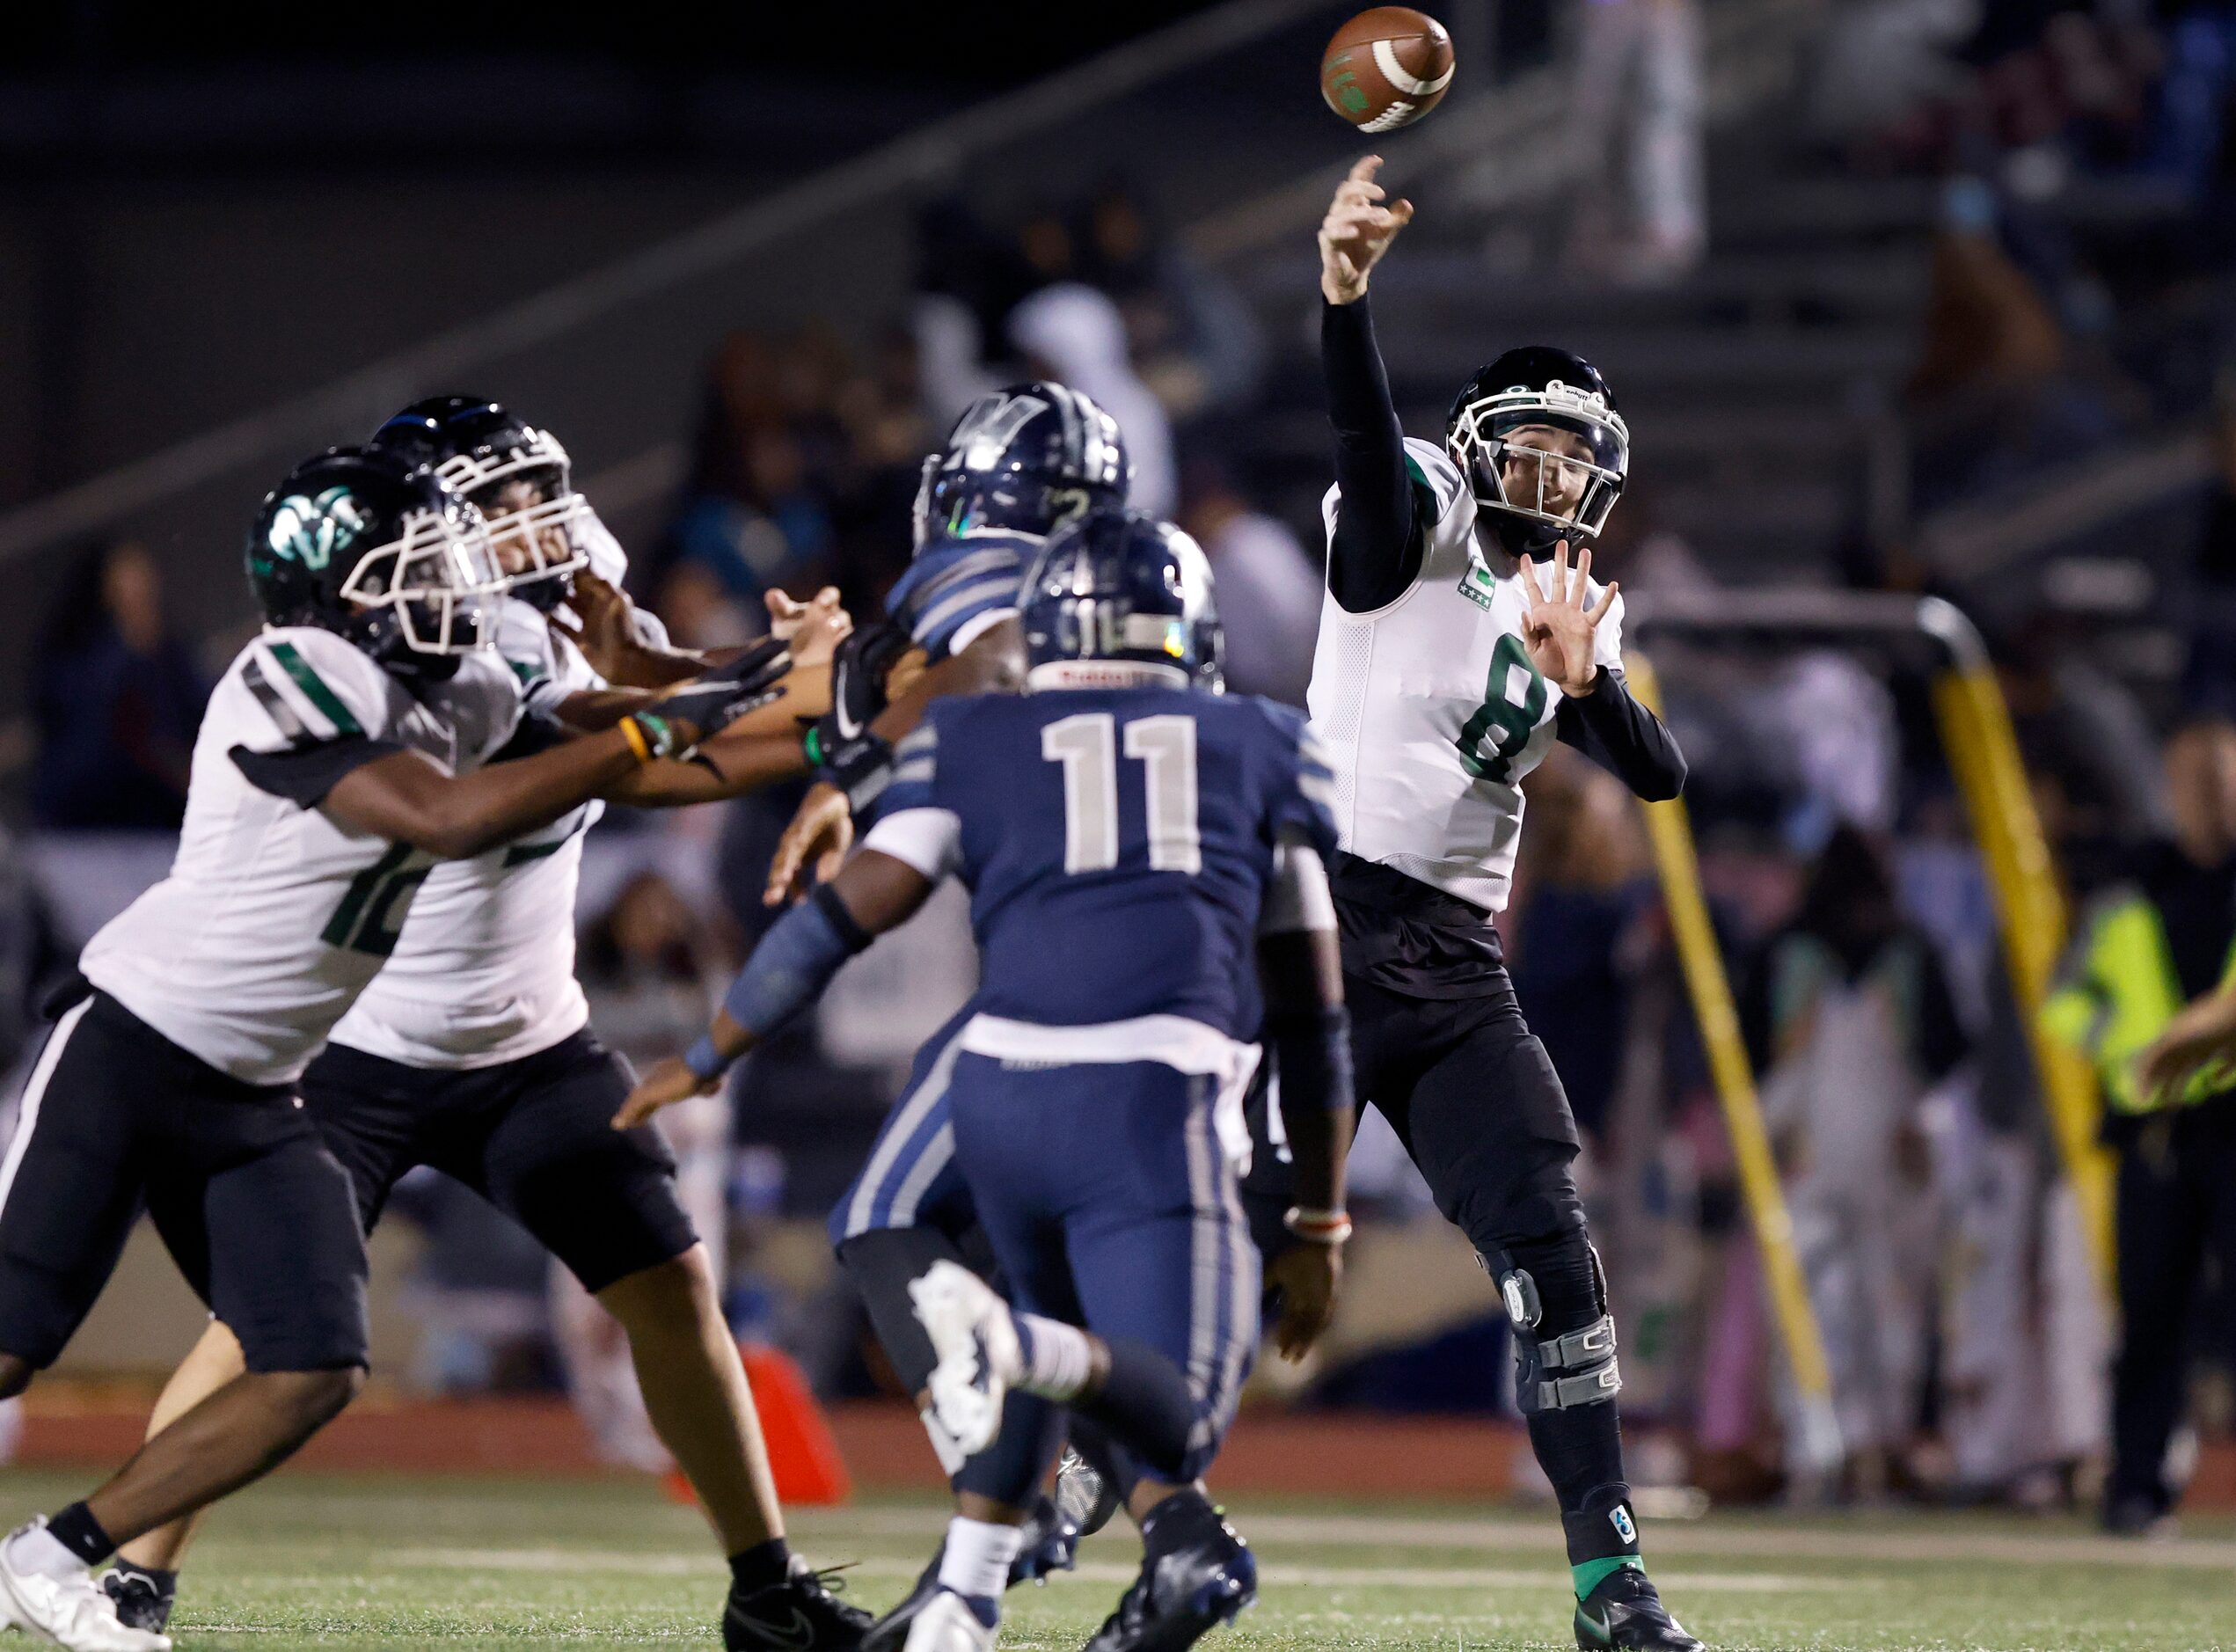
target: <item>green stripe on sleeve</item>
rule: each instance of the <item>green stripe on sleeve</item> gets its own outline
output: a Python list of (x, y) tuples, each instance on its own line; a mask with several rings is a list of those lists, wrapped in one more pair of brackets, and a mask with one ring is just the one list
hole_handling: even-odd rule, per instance
[(357, 735), (363, 732), (355, 718), (290, 643), (281, 641), (267, 645), (272, 654), (315, 706), (332, 722), (340, 735)]

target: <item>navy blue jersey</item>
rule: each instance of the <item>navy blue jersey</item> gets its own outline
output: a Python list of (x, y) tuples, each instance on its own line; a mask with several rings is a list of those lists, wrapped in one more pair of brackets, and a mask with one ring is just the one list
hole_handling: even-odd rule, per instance
[(981, 633), (990, 625), (1016, 613), (1022, 579), (1041, 549), (1038, 542), (1024, 536), (991, 532), (932, 539), (917, 554), (887, 597), (888, 613), (937, 664)]
[(929, 817), (952, 844), (951, 864), (969, 888), (983, 969), (977, 1005), (989, 1014), (1045, 1025), (1089, 1025), (1163, 1013), (1199, 1020), (1239, 1040), (1255, 1039), (1259, 1017), (1254, 936), (1277, 840), (1302, 841), (1325, 855), (1335, 845), (1328, 771), (1300, 713), (1263, 699), (1157, 687), (1055, 691), (938, 700), (899, 749), (880, 833), (913, 810), (939, 811), (955, 824)]

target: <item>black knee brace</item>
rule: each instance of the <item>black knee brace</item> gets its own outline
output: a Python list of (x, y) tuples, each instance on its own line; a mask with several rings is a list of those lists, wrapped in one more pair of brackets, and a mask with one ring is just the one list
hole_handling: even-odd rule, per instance
[(1569, 1230), (1552, 1239), (1520, 1245), (1486, 1262), (1495, 1276), (1513, 1329), (1517, 1367), (1516, 1403), (1524, 1416), (1611, 1401), (1621, 1389), (1613, 1320), (1607, 1310), (1604, 1276), (1597, 1254), (1579, 1230)]

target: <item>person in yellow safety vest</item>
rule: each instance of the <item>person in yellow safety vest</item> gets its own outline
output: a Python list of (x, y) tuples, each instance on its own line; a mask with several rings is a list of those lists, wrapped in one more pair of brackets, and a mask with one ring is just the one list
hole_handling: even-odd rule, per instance
[(2173, 837), (2142, 852), (2131, 878), (2095, 902), (2073, 942), (2059, 983), (2040, 1010), (2043, 1029), (2094, 1061), (2105, 1099), (2104, 1139), (2117, 1151), (2116, 1243), (2122, 1331), (2113, 1383), (2113, 1458), (2103, 1516), (2108, 1531), (2138, 1536), (2164, 1527), (2177, 1497), (2165, 1470), (2169, 1444), (2182, 1413), (2194, 1312), (2208, 1255), (2218, 1255), (2222, 1280), (2236, 1279), (2236, 724), (2213, 720), (2187, 724), (2170, 739), (2165, 755)]

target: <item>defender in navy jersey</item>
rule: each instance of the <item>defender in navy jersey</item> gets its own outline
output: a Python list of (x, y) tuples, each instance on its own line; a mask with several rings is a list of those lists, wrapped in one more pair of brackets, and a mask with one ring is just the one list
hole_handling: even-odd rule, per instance
[(1185, 1647), (1254, 1594), (1250, 1556), (1195, 1486), (1223, 1438), (1258, 1339), (1259, 1268), (1235, 1193), (1242, 1101), (1260, 1027), (1280, 1055), (1298, 1202), (1282, 1346), (1300, 1353), (1326, 1324), (1344, 1237), (1341, 1166), (1350, 1128), (1348, 1050), (1321, 857), (1334, 846), (1326, 768), (1297, 713), (1265, 702), (1217, 697), (1216, 615), (1202, 553), (1184, 534), (1144, 519), (1102, 515), (1054, 538), (1027, 584), (1027, 693), (939, 702), (902, 748), (879, 822), (839, 875), (766, 935), (705, 1040), (640, 1084), (625, 1122), (693, 1092), (813, 998), (846, 958), (913, 913), (950, 873), (971, 888), (983, 979), (947, 1076), (954, 1155), (1014, 1305), (953, 1261), (935, 1262), (910, 1288), (939, 1360), (929, 1381), (939, 1422), (968, 1456), (932, 1598), (912, 1613), (910, 1652), (969, 1652), (990, 1645), (1026, 1513), (1054, 1455), (1065, 1408), (1093, 1419), (1146, 1470), (1133, 1495), (1148, 1556), (1141, 1576), (1095, 1641), (1098, 1648)]

